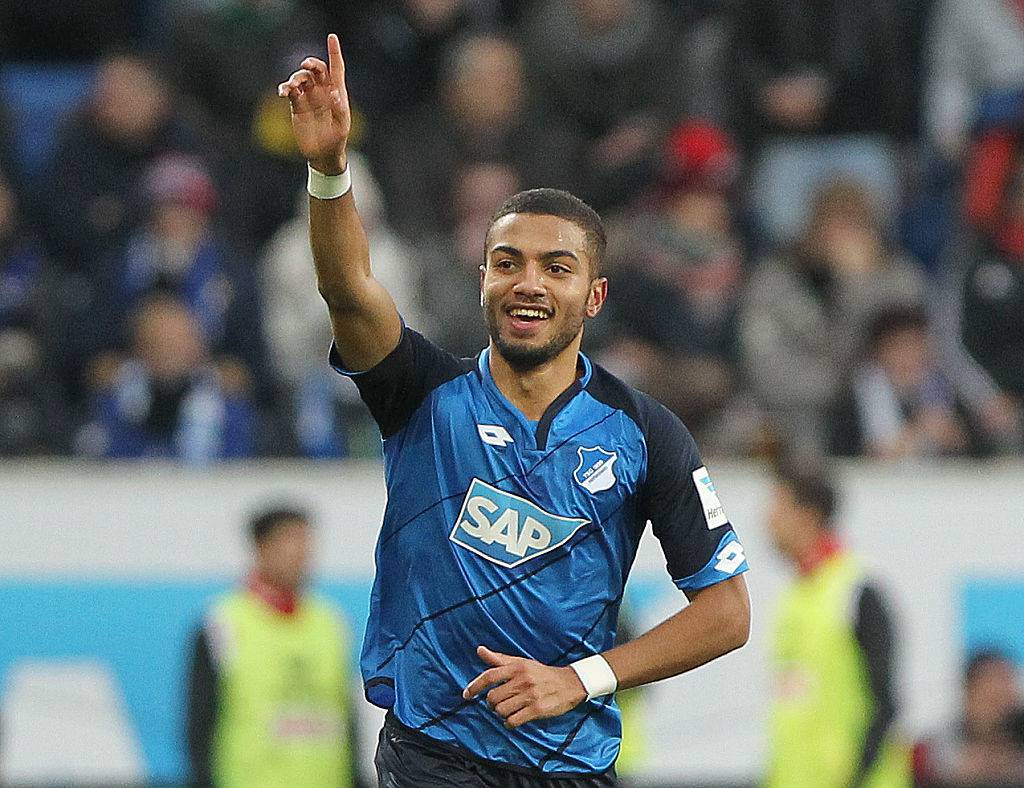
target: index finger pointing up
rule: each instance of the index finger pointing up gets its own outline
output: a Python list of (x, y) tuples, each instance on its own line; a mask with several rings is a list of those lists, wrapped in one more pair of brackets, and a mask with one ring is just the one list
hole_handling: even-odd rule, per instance
[(340, 86), (344, 83), (344, 62), (342, 56), (339, 38), (336, 34), (332, 33), (328, 37), (327, 42), (329, 69), (331, 80), (335, 85)]

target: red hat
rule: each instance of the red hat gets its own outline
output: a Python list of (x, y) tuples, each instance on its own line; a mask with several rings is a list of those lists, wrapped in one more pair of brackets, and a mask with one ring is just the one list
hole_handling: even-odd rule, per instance
[(703, 120), (687, 120), (676, 125), (668, 135), (660, 176), (662, 191), (667, 194), (684, 190), (728, 191), (735, 183), (738, 170), (738, 158), (735, 146), (727, 133), (709, 121)]
[(218, 196), (212, 179), (200, 162), (195, 159), (182, 154), (167, 154), (156, 160), (147, 170), (144, 180), (146, 194), (152, 203), (157, 204), (173, 203), (187, 206), (207, 214), (212, 213), (216, 207)]

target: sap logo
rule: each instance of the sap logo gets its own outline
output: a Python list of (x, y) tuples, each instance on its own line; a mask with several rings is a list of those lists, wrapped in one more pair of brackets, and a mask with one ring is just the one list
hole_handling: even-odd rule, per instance
[(451, 541), (485, 559), (504, 567), (512, 568), (563, 545), (584, 525), (591, 522), (587, 519), (563, 517), (545, 511), (526, 499), (513, 495), (474, 478), (449, 537)]
[(480, 438), (485, 444), (502, 447), (514, 442), (512, 437), (505, 428), (499, 425), (477, 425)]
[(617, 480), (613, 470), (614, 465), (617, 459), (617, 453), (607, 451), (600, 447), (587, 448), (579, 447), (577, 451), (579, 458), (579, 464), (573, 474), (575, 481), (592, 494), (611, 488)]

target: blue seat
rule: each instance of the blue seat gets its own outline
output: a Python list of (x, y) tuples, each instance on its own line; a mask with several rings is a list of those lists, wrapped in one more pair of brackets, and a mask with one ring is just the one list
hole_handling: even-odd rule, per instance
[(30, 178), (39, 175), (53, 154), (63, 122), (91, 92), (96, 67), (91, 64), (20, 63), (3, 65), (0, 69), (0, 100), (7, 106), (12, 122), (13, 142), (23, 177)]

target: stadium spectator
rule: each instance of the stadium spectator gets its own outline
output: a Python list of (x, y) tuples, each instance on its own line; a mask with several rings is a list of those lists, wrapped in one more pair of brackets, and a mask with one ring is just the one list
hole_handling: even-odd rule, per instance
[(419, 257), (423, 262), (425, 294), (425, 306), (430, 309), (432, 330), (427, 334), (444, 348), (458, 357), (474, 357), (487, 342), (487, 330), (480, 313), (479, 270), (484, 258), (484, 249), (481, 243), (495, 211), (508, 196), (520, 190), (520, 179), (514, 167), (498, 162), (479, 162), (462, 166), (455, 176), (453, 201), (456, 225), (451, 233), (428, 238), (419, 244)]
[(308, 515), (298, 510), (277, 508), (260, 512), (251, 519), (249, 530), (254, 552), (253, 569), (241, 587), (214, 602), (193, 642), (187, 687), (186, 736), (194, 786), (292, 786), (296, 788), (349, 787), (355, 786), (354, 746), (355, 715), (350, 692), (348, 633), (333, 605), (307, 590), (313, 547), (313, 532)]
[[(317, 293), (316, 276), (311, 257), (308, 234), (308, 195), (303, 187), (297, 216), (278, 231), (264, 250), (262, 288), (266, 302), (266, 332), (273, 368), (292, 396), (292, 421), (301, 455), (309, 457), (342, 457), (350, 452), (351, 427), (366, 423), (372, 429), (355, 387), (347, 380), (340, 381), (324, 362), (332, 339), (330, 322)], [(387, 225), (381, 193), (364, 158), (355, 152), (349, 155), (354, 166), (353, 179), (359, 194), (359, 212), (366, 230), (376, 278), (386, 283), (406, 323), (427, 334), (432, 328), (419, 302), (421, 271), (417, 270), (417, 254)], [(373, 438), (373, 451), (376, 456), (378, 440)]]
[(960, 162), (966, 152), (969, 136), (984, 95), (992, 91), (1020, 90), (1024, 85), (1024, 15), (1017, 0), (995, 0), (979, 3), (968, 0), (936, 0), (933, 6), (926, 39), (926, 70), (924, 76), (924, 128), (934, 149), (950, 163)]
[(746, 0), (736, 6), (734, 44), (736, 119), (751, 154), (751, 202), (759, 215), (761, 228), (772, 243), (791, 244), (805, 224), (811, 195), (820, 184), (841, 175), (868, 183), (889, 217), (897, 206), (900, 184), (893, 140), (904, 135), (913, 124), (914, 86), (912, 67), (915, 55), (907, 36), (911, 3), (880, 3), (866, 7), (836, 0)]
[(775, 433), (796, 453), (811, 455), (822, 452), (825, 445), (824, 417), (864, 343), (868, 323), (879, 310), (889, 305), (918, 305), (925, 296), (923, 273), (888, 243), (869, 192), (852, 181), (836, 181), (817, 192), (804, 238), (789, 255), (764, 259), (747, 282), (739, 317), (740, 353), (750, 385)]
[(142, 192), (146, 206), (145, 222), (97, 275), (102, 293), (98, 299), (109, 323), (105, 347), (117, 346), (123, 334), (124, 319), (141, 300), (153, 292), (166, 292), (183, 301), (200, 326), (205, 344), (219, 354), (234, 356), (244, 362), (252, 373), (261, 377), (266, 363), (262, 327), (262, 307), (253, 271), (239, 257), (213, 223), (218, 194), (209, 175), (199, 161), (173, 153), (154, 161), (142, 176)]
[(489, 22), (485, 4), (466, 0), (384, 0), (371, 9), (364, 9), (362, 23), (353, 36), (342, 35), (342, 41), (352, 65), (349, 75), (353, 92), (367, 116), (371, 143), (378, 129), (383, 131), (390, 122), (414, 107), (430, 101), (437, 93), (446, 55), (453, 41), (473, 28)]
[(198, 132), (189, 125), (178, 110), (171, 90), (149, 59), (138, 53), (115, 53), (99, 63), (94, 91), (88, 102), (71, 116), (61, 133), (45, 192), (60, 195), (60, 199), (45, 200), (47, 239), (59, 262), (73, 269), (90, 270), (110, 248), (124, 241), (142, 219), (138, 197), (139, 178), (151, 162), (166, 152), (197, 151), (201, 145)]
[(691, 121), (680, 124), (670, 135), (653, 209), (633, 218), (610, 274), (610, 286), (618, 297), (609, 303), (610, 315), (601, 362), (675, 411), (699, 437), (709, 418), (722, 409), (737, 390), (736, 312), (743, 272), (742, 245), (733, 222), (730, 194), (738, 172), (737, 152), (721, 129), (704, 122)]
[(791, 586), (784, 591), (775, 618), (772, 651), (774, 698), (770, 715), (770, 751), (767, 788), (864, 785), (891, 788), (910, 785), (910, 759), (892, 730), (897, 711), (895, 695), (895, 626), (882, 592), (854, 555), (846, 550), (835, 531), (836, 491), (825, 476), (793, 467), (778, 470), (767, 519), (768, 531), (777, 550), (799, 573)]
[(966, 348), (992, 378), (1000, 390), (1018, 399), (1024, 398), (1024, 156), (1018, 155), (1006, 177), (1007, 186), (998, 211), (990, 228), (981, 238), (967, 272), (960, 315), (962, 323), (962, 339)]
[[(164, 5), (162, 24), (164, 51), (170, 77), (180, 92), (195, 99), (209, 114), (212, 121), (221, 126), (222, 134), (227, 138), (244, 136), (260, 99), (275, 82), (274, 75), (282, 62), (318, 39), (323, 22), (310, 4), (292, 0), (218, 0), (201, 3), (172, 0)], [(228, 62), (245, 64), (245, 68), (227, 69), (223, 66)]]
[(514, 164), (527, 185), (574, 186), (580, 170), (573, 153), (577, 146), (569, 130), (555, 117), (541, 115), (524, 81), (522, 53), (511, 39), (489, 34), (474, 34), (458, 40), (447, 54), (437, 101), (430, 101), (394, 119), (393, 128), (384, 132), (383, 149), (376, 161), (389, 207), (389, 214), (396, 228), (408, 238), (417, 241), (429, 233), (448, 232), (453, 225), (453, 176), (463, 165), (486, 160)]
[[(523, 45), (531, 54), (528, 64), (531, 76), (541, 89), (546, 117), (565, 120), (585, 144), (580, 157), (588, 177), (580, 186), (598, 210), (626, 203), (643, 190), (670, 124), (682, 116), (706, 109), (693, 99), (694, 86), (707, 86), (711, 77), (697, 71), (698, 55), (707, 44), (677, 27), (667, 8), (652, 0), (541, 0), (523, 23)], [(559, 182), (548, 179), (543, 186), (561, 186)], [(528, 176), (526, 186), (537, 185)]]
[(896, 308), (880, 313), (869, 330), (868, 351), (863, 363), (854, 370), (851, 383), (841, 400), (832, 419), (832, 450), (838, 454), (854, 456), (863, 455), (884, 459), (976, 455), (986, 450), (965, 404), (960, 400), (949, 378), (938, 365), (931, 348), (926, 314), (920, 309)]
[(995, 650), (983, 650), (971, 655), (964, 672), (962, 691), (962, 707), (958, 719), (944, 730), (920, 743), (915, 752), (915, 775), (923, 788), (939, 788), (943, 786), (983, 786), (990, 788), (1024, 785), (1024, 700), (1015, 665), (1007, 655)]
[(185, 305), (166, 295), (154, 295), (138, 306), (133, 323), (131, 352), (125, 356), (103, 355), (92, 364), (90, 419), (79, 432), (76, 443), (79, 454), (101, 458), (171, 458), (195, 465), (253, 455), (257, 419), (250, 395), (250, 374), (237, 362), (211, 359), (197, 320)]
[(16, 194), (0, 165), (0, 456), (30, 455), (52, 453), (64, 447), (67, 414), (63, 405), (61, 388), (53, 384), (55, 373), (44, 349), (53, 346), (56, 328), (49, 287), (47, 264), (39, 243), (26, 228)]

